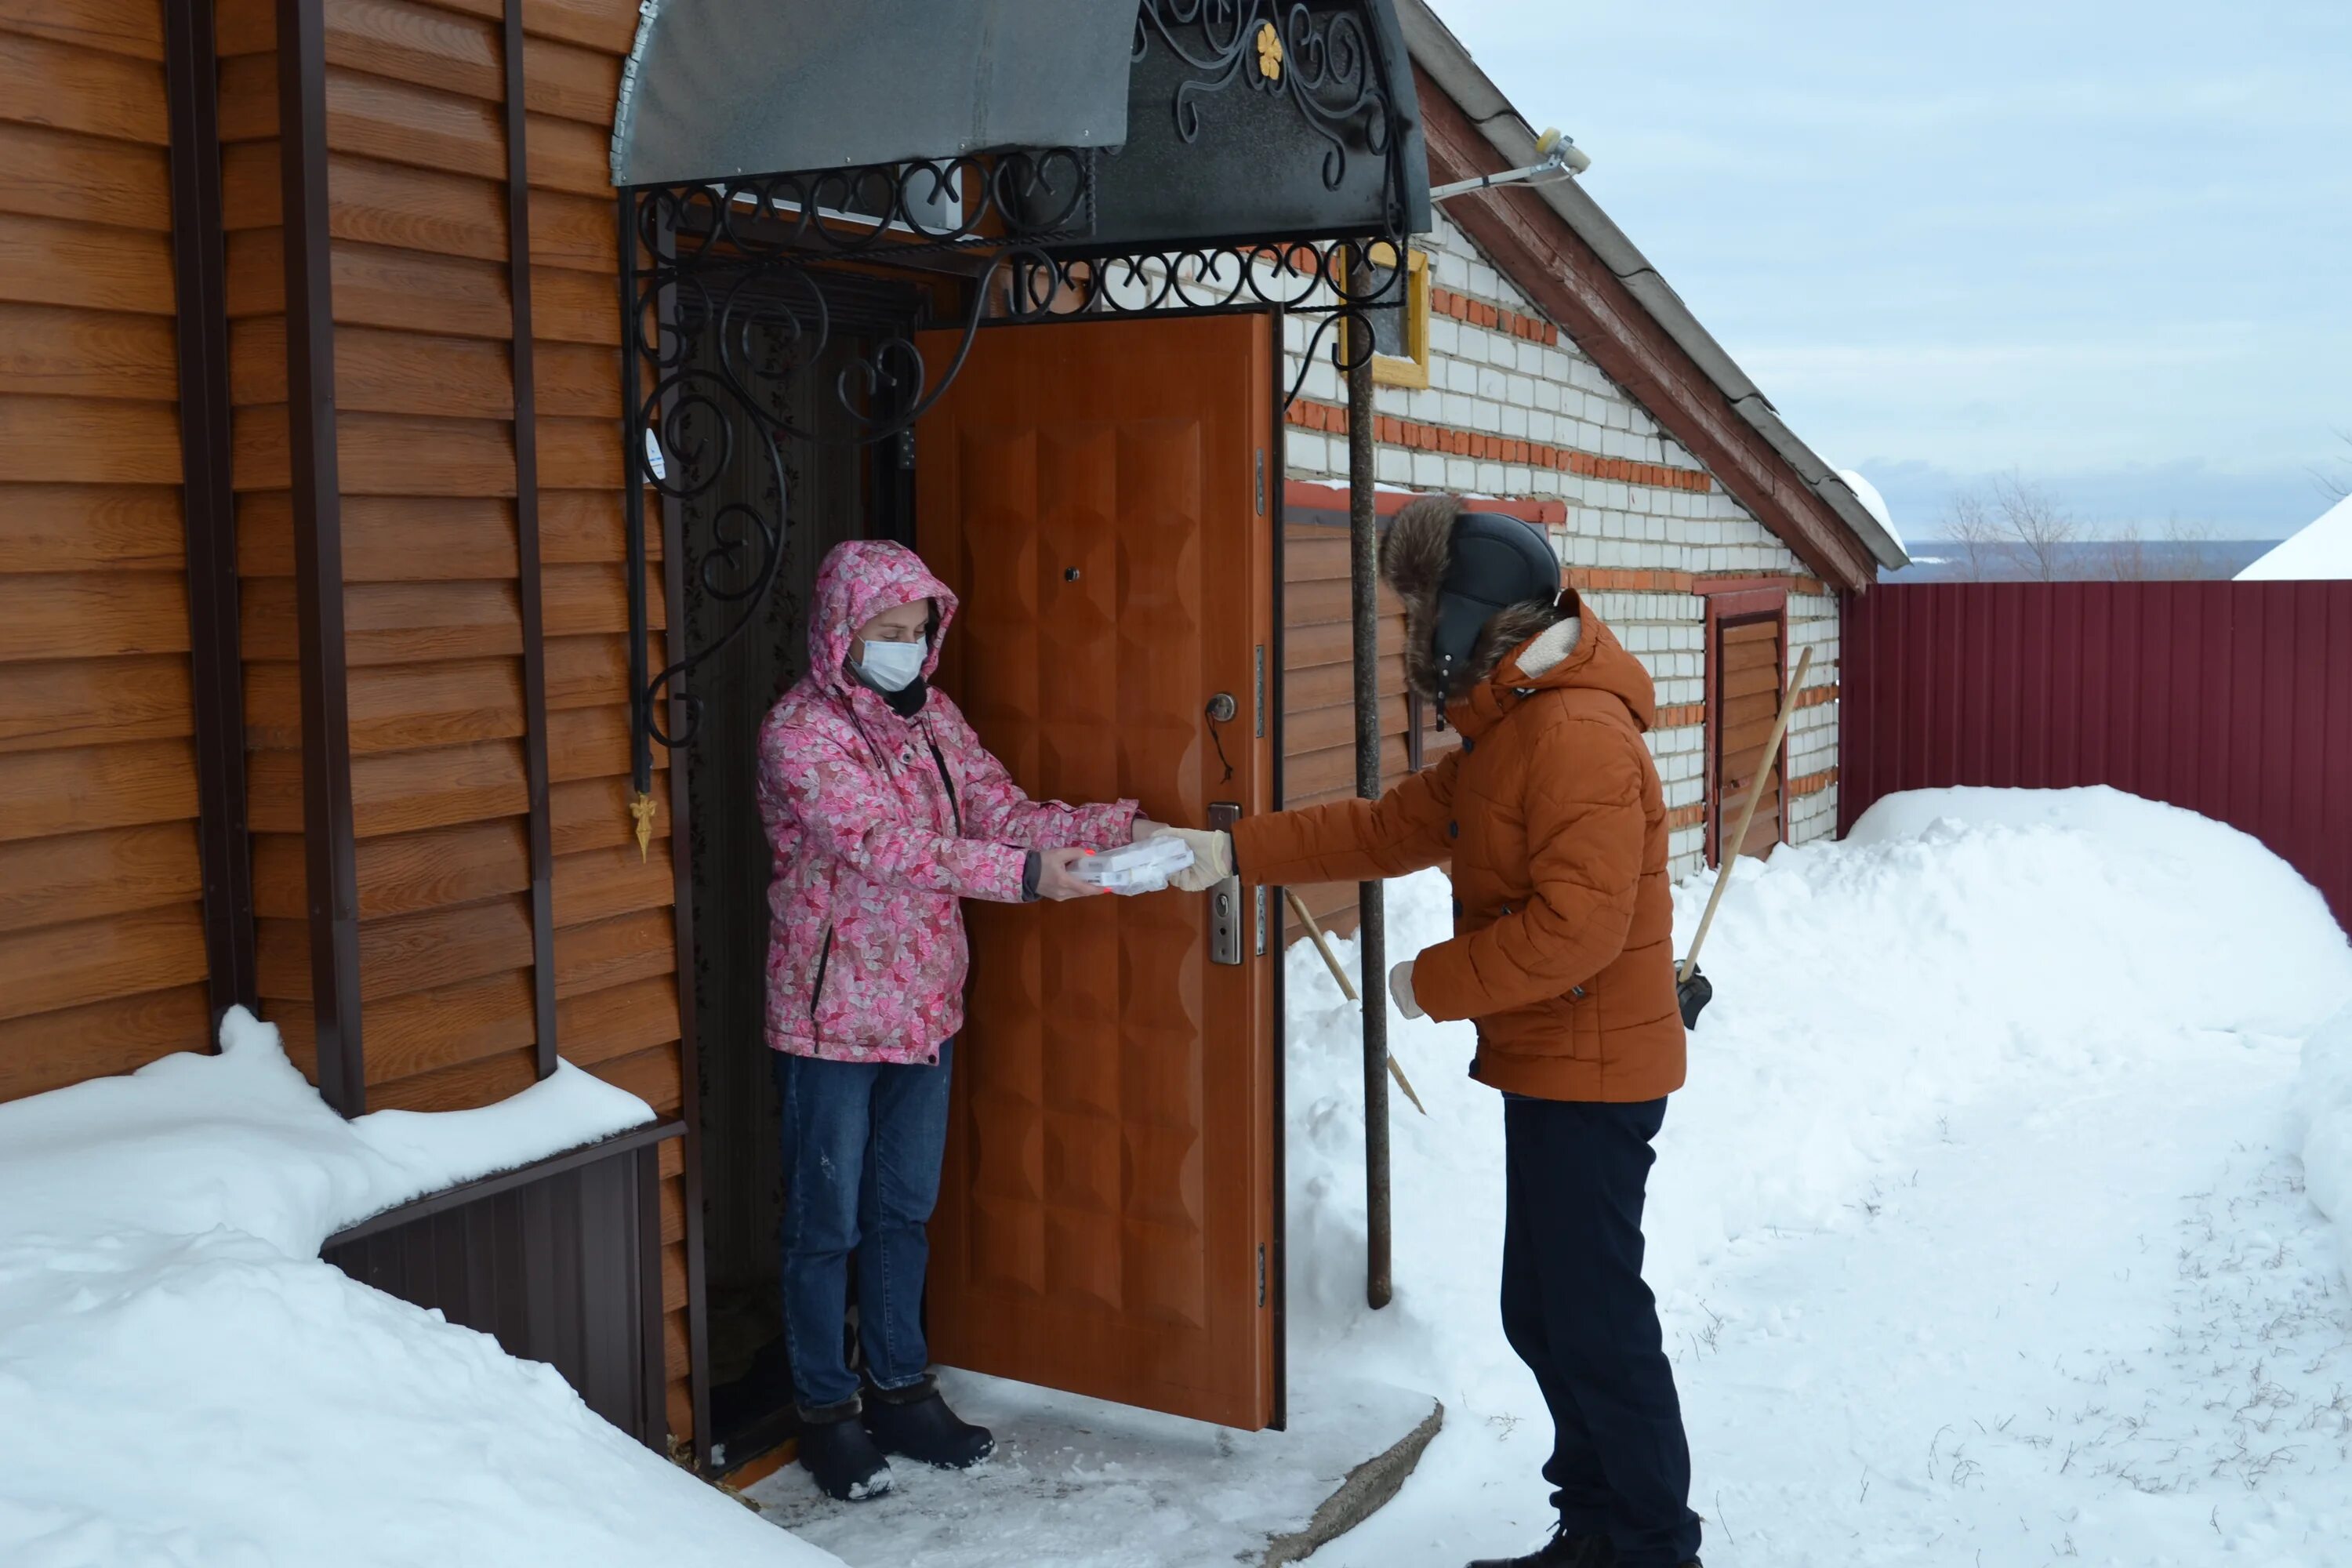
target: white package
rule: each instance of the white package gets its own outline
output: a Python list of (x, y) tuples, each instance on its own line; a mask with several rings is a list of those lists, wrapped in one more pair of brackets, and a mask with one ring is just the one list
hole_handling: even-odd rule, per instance
[(1189, 845), (1171, 836), (1162, 836), (1090, 855), (1076, 864), (1074, 873), (1083, 880), (1118, 894), (1136, 894), (1160, 890), (1167, 887), (1171, 878), (1192, 864), (1194, 858)]

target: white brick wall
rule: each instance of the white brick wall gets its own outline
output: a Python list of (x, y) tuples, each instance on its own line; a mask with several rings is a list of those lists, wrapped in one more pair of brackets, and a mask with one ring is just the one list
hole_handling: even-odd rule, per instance
[[(1376, 448), (1375, 479), (1385, 484), (1563, 502), (1567, 523), (1552, 532), (1569, 567), (1719, 574), (1811, 576), (1808, 567), (1722, 489), (1684, 490), (1384, 444)], [(1565, 336), (1555, 347), (1432, 312), (1430, 386), (1377, 388), (1375, 410), (1393, 417), (1696, 472), (1704, 468)], [(1685, 709), (1705, 703), (1706, 603), (1694, 593), (1595, 591), (1588, 595), (1599, 614), (1653, 673), (1660, 709)], [(1424, 237), (1433, 285), (1527, 317), (1541, 313), (1440, 213), (1438, 233)], [(1815, 649), (1808, 687), (1833, 685), (1838, 679), (1838, 605), (1833, 596), (1792, 595), (1788, 602), (1791, 667), (1800, 648)], [(1704, 733), (1688, 725), (1650, 735), (1670, 811), (1701, 804), (1704, 793)], [(1835, 766), (1838, 706), (1832, 700), (1800, 710), (1791, 721), (1790, 774), (1801, 780)], [(1347, 442), (1292, 426), (1286, 440), (1288, 474), (1297, 479), (1345, 480)], [(1835, 786), (1792, 801), (1790, 839), (1801, 843), (1835, 831)], [(1300, 395), (1327, 404), (1344, 402), (1344, 384), (1329, 362), (1328, 335)], [(1671, 839), (1674, 874), (1684, 877), (1704, 866), (1704, 827), (1678, 828)], [(1314, 324), (1296, 316), (1286, 321), (1288, 374), (1297, 375)]]

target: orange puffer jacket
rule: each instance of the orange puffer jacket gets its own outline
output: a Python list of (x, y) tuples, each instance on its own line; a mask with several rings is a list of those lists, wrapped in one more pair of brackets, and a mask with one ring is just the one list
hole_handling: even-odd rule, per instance
[(1456, 936), (1419, 954), (1413, 974), (1414, 999), (1434, 1019), (1475, 1021), (1479, 1044), (1473, 1076), (1497, 1089), (1549, 1100), (1636, 1103), (1667, 1095), (1685, 1080), (1685, 1039), (1675, 993), (1665, 813), (1660, 781), (1643, 738), (1655, 712), (1651, 678), (1591, 611), (1578, 604), (1573, 651), (1548, 668), (1539, 653), (1570, 640), (1564, 626), (1520, 644), (1447, 713), (1463, 736), (1461, 748), (1372, 802), (1355, 801), (1242, 820), (1234, 830), (1236, 868), (1252, 882), (1298, 883), (1395, 877), (1452, 859)]

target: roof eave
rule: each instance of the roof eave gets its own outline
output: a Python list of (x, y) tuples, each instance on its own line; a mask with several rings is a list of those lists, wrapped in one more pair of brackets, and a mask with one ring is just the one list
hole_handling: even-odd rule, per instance
[[(1904, 547), (1876, 520), (1833, 469), (1785, 425), (1762, 392), (1704, 327), (1654, 267), (1574, 180), (1557, 180), (1529, 188), (1599, 257), (1662, 329), (1725, 396), (1738, 417), (1756, 431), (1884, 567), (1900, 567), (1909, 560)], [(1459, 105), (1508, 167), (1538, 163), (1537, 134), (1424, 0), (1396, 0), (1399, 19), (1412, 60)]]

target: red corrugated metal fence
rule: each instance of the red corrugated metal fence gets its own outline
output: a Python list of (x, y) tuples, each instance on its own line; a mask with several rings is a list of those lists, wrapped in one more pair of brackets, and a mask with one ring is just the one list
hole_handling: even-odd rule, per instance
[(2352, 582), (1947, 584), (1881, 586), (1847, 599), (1841, 654), (1841, 831), (1881, 796), (1902, 790), (1948, 786), (2063, 787), (2102, 784), (2195, 810), (2255, 835), (2319, 887), (2347, 930), (2352, 930)]

